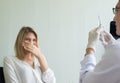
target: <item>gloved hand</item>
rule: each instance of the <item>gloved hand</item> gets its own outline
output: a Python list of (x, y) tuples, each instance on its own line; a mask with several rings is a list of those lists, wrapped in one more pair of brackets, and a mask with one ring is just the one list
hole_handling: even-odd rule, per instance
[(97, 50), (94, 48), (96, 48), (96, 44), (97, 44), (100, 38), (100, 34), (103, 29), (102, 27), (99, 27), (95, 28), (89, 32), (89, 36), (88, 41), (87, 48), (91, 48), (95, 50), (93, 51)]
[(103, 30), (100, 34), (100, 40), (102, 43), (105, 48), (108, 44), (109, 43), (113, 42), (115, 40), (112, 35), (104, 30), (104, 32)]

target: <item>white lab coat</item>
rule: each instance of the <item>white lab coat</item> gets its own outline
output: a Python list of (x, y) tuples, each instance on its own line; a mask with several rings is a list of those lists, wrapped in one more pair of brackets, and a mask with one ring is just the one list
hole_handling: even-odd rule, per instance
[(4, 70), (5, 82), (8, 83), (56, 83), (56, 81), (53, 71), (50, 69), (49, 69), (46, 71), (42, 73), (40, 69), (40, 66), (37, 59), (35, 57), (34, 63), (35, 69), (32, 68), (29, 64), (24, 61), (18, 59), (17, 57), (13, 56), (14, 57), (10, 56), (12, 57), (5, 57), (4, 60)]
[(85, 56), (84, 60), (82, 62), (81, 60), (81, 65), (80, 76), (79, 83), (120, 83), (120, 39), (116, 40), (115, 41), (108, 44), (105, 49), (105, 52), (100, 61), (97, 65), (96, 63), (95, 56), (93, 55), (89, 55)]

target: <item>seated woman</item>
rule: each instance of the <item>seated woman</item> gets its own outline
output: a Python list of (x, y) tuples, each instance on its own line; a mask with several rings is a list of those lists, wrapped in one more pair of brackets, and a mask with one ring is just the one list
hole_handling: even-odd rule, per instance
[(46, 60), (44, 55), (41, 52), (40, 47), (39, 49), (38, 38), (37, 33), (30, 27), (22, 27), (18, 34), (17, 38), (16, 39), (15, 46), (15, 50), (16, 56), (12, 56), (6, 57), (4, 59), (4, 70), (5, 82), (8, 83), (56, 83), (56, 79), (54, 75), (54, 72), (49, 68)]

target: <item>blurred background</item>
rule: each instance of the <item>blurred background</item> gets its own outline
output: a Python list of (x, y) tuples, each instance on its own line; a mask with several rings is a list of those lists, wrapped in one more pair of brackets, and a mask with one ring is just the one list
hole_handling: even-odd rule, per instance
[[(109, 31), (110, 23), (113, 19), (114, 15), (112, 12), (112, 8), (115, 7), (116, 4), (118, 0), (0, 0), (0, 66), (3, 66), (3, 60), (5, 56), (15, 56), (14, 49), (14, 45), (16, 37), (18, 33), (18, 32), (22, 26), (29, 26), (33, 27), (38, 34), (39, 35), (40, 45), (41, 49), (47, 60), (49, 65), (53, 70), (55, 74), (57, 81), (57, 83), (78, 83), (79, 78), (80, 66), (80, 61), (83, 59), (87, 43), (88, 35), (89, 30), (98, 26), (99, 22), (98, 17), (100, 17), (101, 21), (102, 24), (107, 31)], [(100, 43), (96, 49), (97, 50), (96, 55), (97, 61), (99, 61), (104, 51), (104, 49)]]

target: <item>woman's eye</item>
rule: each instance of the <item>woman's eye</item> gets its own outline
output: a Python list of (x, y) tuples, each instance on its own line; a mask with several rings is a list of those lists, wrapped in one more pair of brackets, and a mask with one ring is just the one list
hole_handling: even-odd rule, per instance
[(36, 42), (36, 39), (32, 40)]
[(30, 40), (31, 39), (26, 39), (24, 40), (29, 42)]

